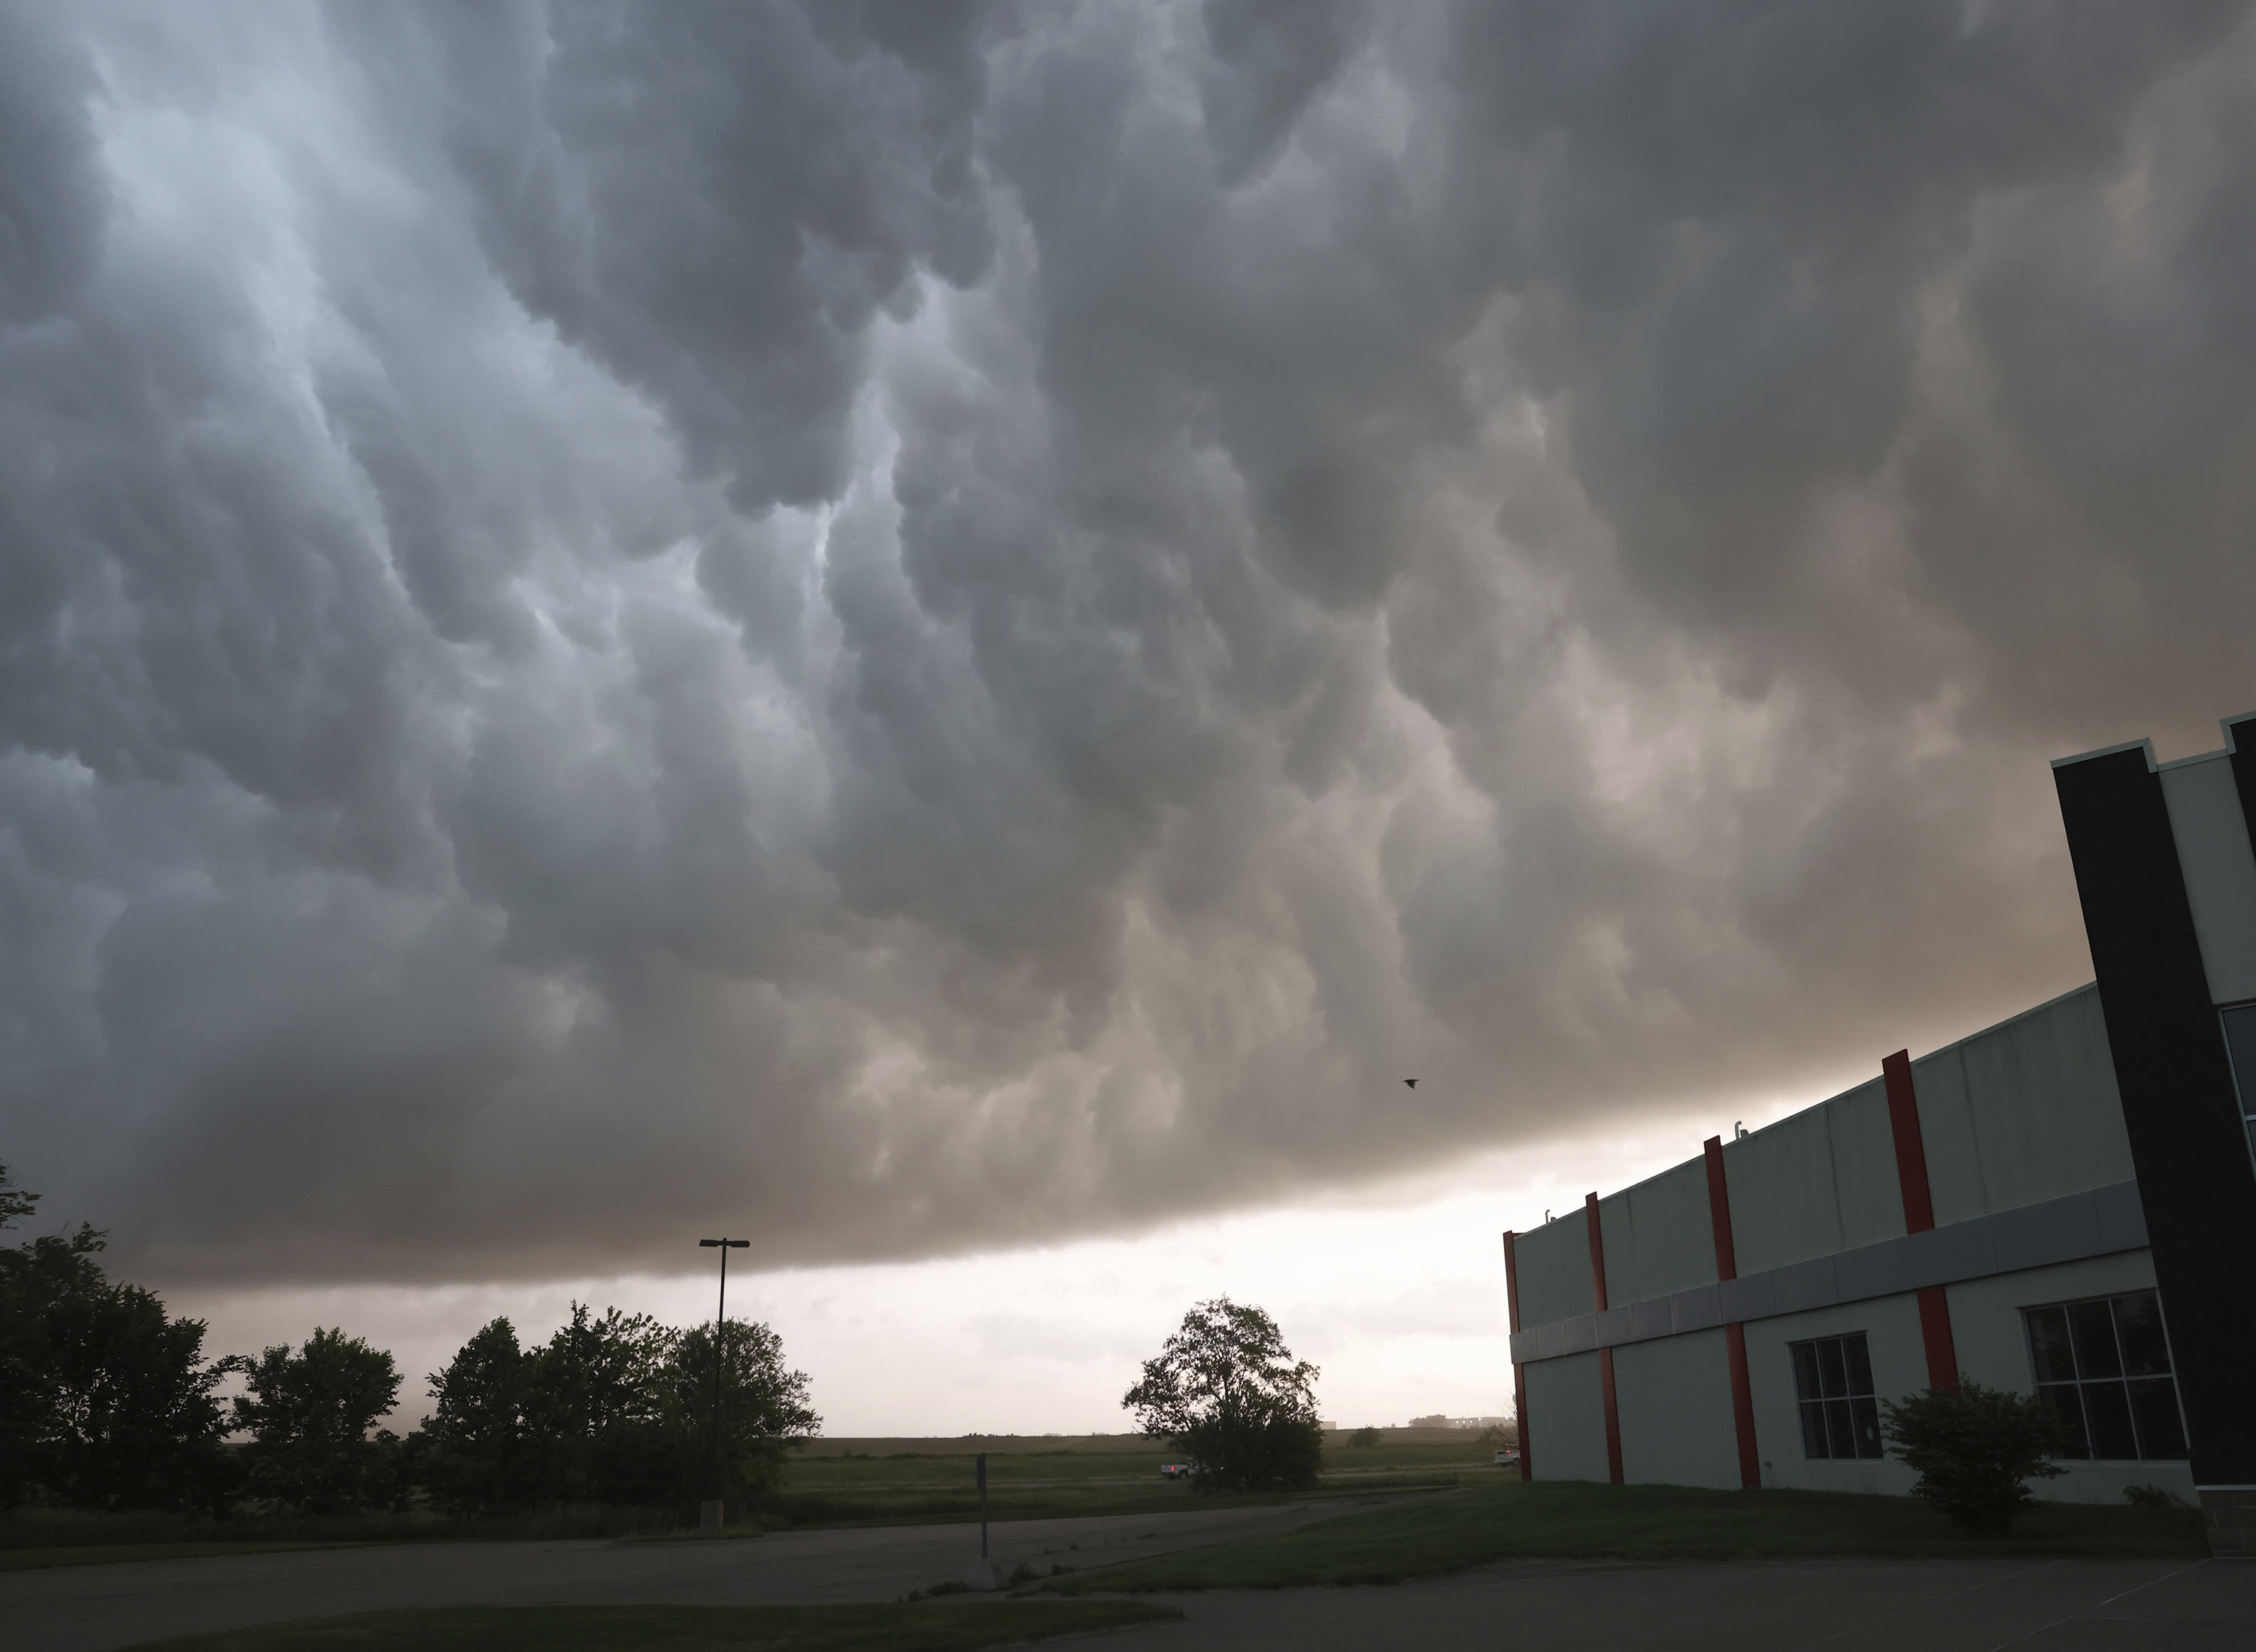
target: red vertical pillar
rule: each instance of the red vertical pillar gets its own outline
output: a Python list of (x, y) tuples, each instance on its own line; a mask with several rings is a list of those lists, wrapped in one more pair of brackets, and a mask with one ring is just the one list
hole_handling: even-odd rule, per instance
[[(1725, 1325), (1727, 1356), (1739, 1465), (1743, 1489), (1759, 1489), (1762, 1481), (1743, 1323), (1733, 1321)], [(1736, 1257), (1727, 1184), (1719, 1137), (1711, 1137), (1703, 1144), (1716, 1263), (1719, 1281), (1736, 1279)]]
[[(1524, 1480), (1532, 1479), (1532, 1462), (1523, 1364), (1515, 1360), (1512, 1365), (1514, 1418), (1518, 1448), (1519, 1477)], [(1508, 1230), (1502, 1236), (1507, 1277), (1507, 1303), (1510, 1331), (1516, 1335), (1522, 1326), (1517, 1281), (1515, 1232)]]
[[(1900, 1050), (1883, 1060), (1883, 1075), (1907, 1233), (1928, 1231), (1935, 1227), (1933, 1205), (1914, 1080), (1907, 1050)], [(1930, 1388), (1956, 1393), (1959, 1382), (1955, 1345), (1945, 1288), (1935, 1285), (1918, 1291), (1918, 1305)]]
[[(1613, 1354), (1611, 1346), (1598, 1349), (1604, 1417), (1610, 1481), (1617, 1486), (1625, 1483)], [(1609, 1306), (1598, 1196), (1594, 1190), (1586, 1196), (1586, 1222), (1593, 1274), (1595, 1308), (1603, 1313)]]

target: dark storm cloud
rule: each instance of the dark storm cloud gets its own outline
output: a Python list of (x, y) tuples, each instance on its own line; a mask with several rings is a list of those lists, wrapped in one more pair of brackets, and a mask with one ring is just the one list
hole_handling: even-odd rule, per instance
[(2044, 759), (2148, 731), (2184, 747), (2251, 702), (2256, 26), (2224, 5), (955, 7), (876, 4), (0, 10), (0, 1152), (64, 1212), (106, 1222), (148, 1272), (217, 1281), (562, 1274), (669, 1263), (690, 1225), (751, 1232), (766, 1260), (913, 1254), (1124, 1225), (1780, 1085), (2016, 1009), (2085, 970)]

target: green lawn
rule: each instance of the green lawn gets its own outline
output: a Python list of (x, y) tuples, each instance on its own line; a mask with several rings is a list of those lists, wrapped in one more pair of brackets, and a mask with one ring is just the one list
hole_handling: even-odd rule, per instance
[(216, 1556), (324, 1550), (366, 1545), (346, 1541), (268, 1541), (162, 1542), (138, 1543), (85, 1544), (0, 1550), (0, 1571), (145, 1560), (196, 1558)]
[(395, 1611), (300, 1620), (144, 1643), (130, 1652), (961, 1652), (1179, 1618), (1174, 1609), (1123, 1600), (1016, 1600), (959, 1606), (903, 1605), (791, 1606), (553, 1606)]
[(1780, 1558), (1816, 1556), (1968, 1557), (2055, 1555), (2131, 1557), (2203, 1555), (2208, 1551), (2200, 1516), (2192, 1510), (2047, 1504), (2019, 1518), (2010, 1537), (1975, 1537), (1910, 1499), (1793, 1492), (1739, 1492), (1515, 1481), (1421, 1498), (1322, 1521), (1277, 1537), (1153, 1559), (1054, 1580), (1045, 1587), (1067, 1593), (1277, 1587), (1395, 1582), (1518, 1557), (1666, 1559)]

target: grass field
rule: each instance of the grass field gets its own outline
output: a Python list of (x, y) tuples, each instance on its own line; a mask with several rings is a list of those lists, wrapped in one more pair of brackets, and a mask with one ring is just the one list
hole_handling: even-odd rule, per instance
[[(1275, 1498), (1219, 1498), (1159, 1474), (1171, 1454), (1139, 1437), (1102, 1437), (821, 1441), (794, 1455), (786, 1489), (760, 1514), (796, 1525), (914, 1523), (977, 1517), (975, 1454), (988, 1454), (990, 1516), (1000, 1520), (1169, 1511), (1280, 1500)], [(1462, 1430), (1383, 1430), (1376, 1444), (1328, 1444), (1318, 1495), (1451, 1487), (1494, 1479), (1493, 1451)]]
[[(1292, 1500), (1273, 1497), (1218, 1498), (1159, 1475), (1168, 1453), (1139, 1436), (817, 1440), (793, 1451), (784, 1487), (756, 1507), (732, 1509), (728, 1536), (746, 1536), (784, 1528), (934, 1523), (977, 1519), (975, 1455), (989, 1455), (989, 1514), (993, 1521), (1165, 1512)], [(489, 1519), (456, 1519), (426, 1511), (327, 1517), (250, 1514), (224, 1520), (195, 1520), (165, 1514), (22, 1509), (0, 1518), (0, 1571), (52, 1565), (414, 1542), (694, 1536), (692, 1510), (561, 1507)], [(1328, 1451), (1319, 1495), (1450, 1487), (1494, 1478), (1491, 1451), (1457, 1430), (1385, 1430), (1374, 1445), (1355, 1447), (1343, 1434)]]
[(2193, 1510), (2048, 1504), (2021, 1516), (2006, 1538), (1975, 1537), (1911, 1499), (1793, 1492), (1720, 1492), (1674, 1487), (1512, 1481), (1346, 1514), (1273, 1538), (1166, 1557), (1054, 1580), (1044, 1587), (1066, 1593), (1280, 1587), (1398, 1582), (1511, 1558), (1723, 1559), (1840, 1556), (1968, 1557), (2044, 1555), (2128, 1557), (2201, 1556), (2209, 1552), (2200, 1515)]
[(245, 1629), (144, 1643), (130, 1652), (962, 1652), (1178, 1618), (1180, 1612), (1138, 1601), (1004, 1601), (965, 1606), (564, 1606), (441, 1609), (364, 1613), (258, 1626)]

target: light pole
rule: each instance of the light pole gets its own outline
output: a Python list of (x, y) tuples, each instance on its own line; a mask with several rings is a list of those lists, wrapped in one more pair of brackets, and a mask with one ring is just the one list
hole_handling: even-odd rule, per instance
[(725, 1366), (725, 1303), (727, 1250), (748, 1247), (749, 1240), (723, 1238), (699, 1239), (699, 1247), (720, 1249), (719, 1302), (716, 1309), (714, 1406), (711, 1430), (711, 1470), (714, 1495), (711, 1500), (701, 1503), (700, 1528), (717, 1532), (723, 1524), (723, 1512), (721, 1467), (721, 1432), (723, 1394), (723, 1377)]

